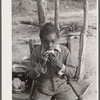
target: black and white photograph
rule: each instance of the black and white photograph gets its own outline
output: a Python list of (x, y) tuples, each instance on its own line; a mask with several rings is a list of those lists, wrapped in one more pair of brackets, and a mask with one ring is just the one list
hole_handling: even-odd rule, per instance
[[(9, 94), (9, 97), (13, 100), (98, 100), (98, 0), (12, 0), (10, 5), (10, 12), (9, 22), (8, 26), (10, 27), (10, 33), (8, 37), (2, 36), (6, 43), (3, 44), (4, 49), (3, 53), (8, 50), (9, 55), (8, 58), (9, 59), (8, 64), (3, 58), (4, 64), (3, 70), (6, 70), (3, 76), (7, 83), (11, 85), (8, 90), (11, 94), (11, 98)], [(10, 76), (10, 82), (7, 81), (8, 79), (6, 76), (8, 71), (5, 67), (9, 67), (10, 71), (9, 70)], [(8, 44), (7, 39), (10, 38), (10, 47)], [(8, 98), (4, 95), (3, 95), (2, 98)], [(11, 63), (10, 67), (6, 65)], [(5, 28), (5, 30), (5, 36), (7, 33)], [(2, 13), (6, 15), (5, 12)], [(6, 89), (5, 85), (2, 83), (4, 86)], [(6, 23), (6, 20), (3, 21)]]

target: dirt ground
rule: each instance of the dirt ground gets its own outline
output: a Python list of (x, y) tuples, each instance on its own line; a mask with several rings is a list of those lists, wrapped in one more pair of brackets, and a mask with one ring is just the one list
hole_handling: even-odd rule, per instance
[[(39, 31), (38, 27), (31, 25), (25, 25), (20, 23), (20, 21), (31, 21), (38, 22), (37, 20), (38, 18), (37, 13), (34, 13), (34, 16), (32, 15), (23, 16), (19, 15), (13, 15), (12, 24), (12, 57), (12, 61), (19, 60), (19, 61), (24, 57), (28, 55), (30, 55), (28, 40), (29, 42), (29, 39), (35, 39), (34, 41), (38, 43), (39, 41), (39, 37), (38, 35)], [(86, 46), (85, 59), (85, 70), (84, 68), (85, 75), (84, 73), (85, 77), (86, 78), (91, 80), (91, 85), (83, 96), (84, 98), (84, 100), (96, 100), (97, 98), (97, 48), (98, 50), (97, 45), (97, 29), (98, 28), (94, 29), (91, 27), (89, 28), (88, 29), (89, 33), (88, 31)], [(83, 18), (83, 11), (81, 10), (77, 11), (72, 11), (64, 12), (60, 12), (60, 17), (59, 19), (60, 23), (64, 23), (77, 22), (80, 24), (82, 24)], [(77, 38), (75, 38), (71, 40), (72, 46), (72, 55), (77, 66), (78, 61), (79, 39)], [(89, 10), (89, 18), (88, 23), (90, 26), (94, 26), (97, 27), (97, 13), (96, 9), (91, 9), (93, 10)], [(53, 23), (53, 15), (54, 17), (53, 11), (52, 13), (48, 13), (48, 21), (52, 21)], [(63, 39), (59, 41), (66, 42)]]

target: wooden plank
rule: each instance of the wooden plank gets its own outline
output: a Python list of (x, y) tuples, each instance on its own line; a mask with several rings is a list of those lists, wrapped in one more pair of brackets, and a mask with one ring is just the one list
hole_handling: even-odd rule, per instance
[(67, 38), (68, 48), (71, 54), (71, 37), (69, 37)]
[(80, 36), (80, 32), (71, 32), (68, 34), (63, 34), (65, 35), (62, 34), (61, 36), (69, 37), (74, 36)]
[(39, 25), (40, 24), (29, 21), (21, 21), (21, 24), (32, 25), (37, 26), (35, 27), (39, 27)]
[(29, 100), (32, 100), (32, 98), (35, 88), (35, 79), (34, 81), (33, 79), (32, 84), (30, 91)]
[(33, 41), (34, 40), (30, 39), (29, 42), (30, 54), (31, 56), (32, 54), (32, 52), (34, 48)]
[(29, 100), (29, 94), (25, 93), (14, 94), (13, 92), (12, 96), (12, 100)]

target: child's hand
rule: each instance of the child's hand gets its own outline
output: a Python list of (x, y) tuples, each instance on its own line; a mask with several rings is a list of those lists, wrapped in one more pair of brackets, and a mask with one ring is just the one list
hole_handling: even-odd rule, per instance
[(62, 68), (62, 63), (57, 57), (56, 58), (54, 54), (50, 53), (49, 56), (49, 58), (48, 58), (53, 66), (58, 66), (56, 67)]
[(44, 54), (42, 54), (40, 61), (41, 66), (45, 66), (47, 62), (48, 58), (48, 54), (46, 53)]

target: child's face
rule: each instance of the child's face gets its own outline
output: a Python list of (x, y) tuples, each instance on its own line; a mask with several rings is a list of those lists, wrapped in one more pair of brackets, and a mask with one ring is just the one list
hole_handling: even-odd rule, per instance
[(51, 34), (44, 36), (41, 41), (43, 47), (47, 50), (52, 50), (56, 47), (58, 39), (57, 35), (55, 34), (57, 33), (51, 33)]

